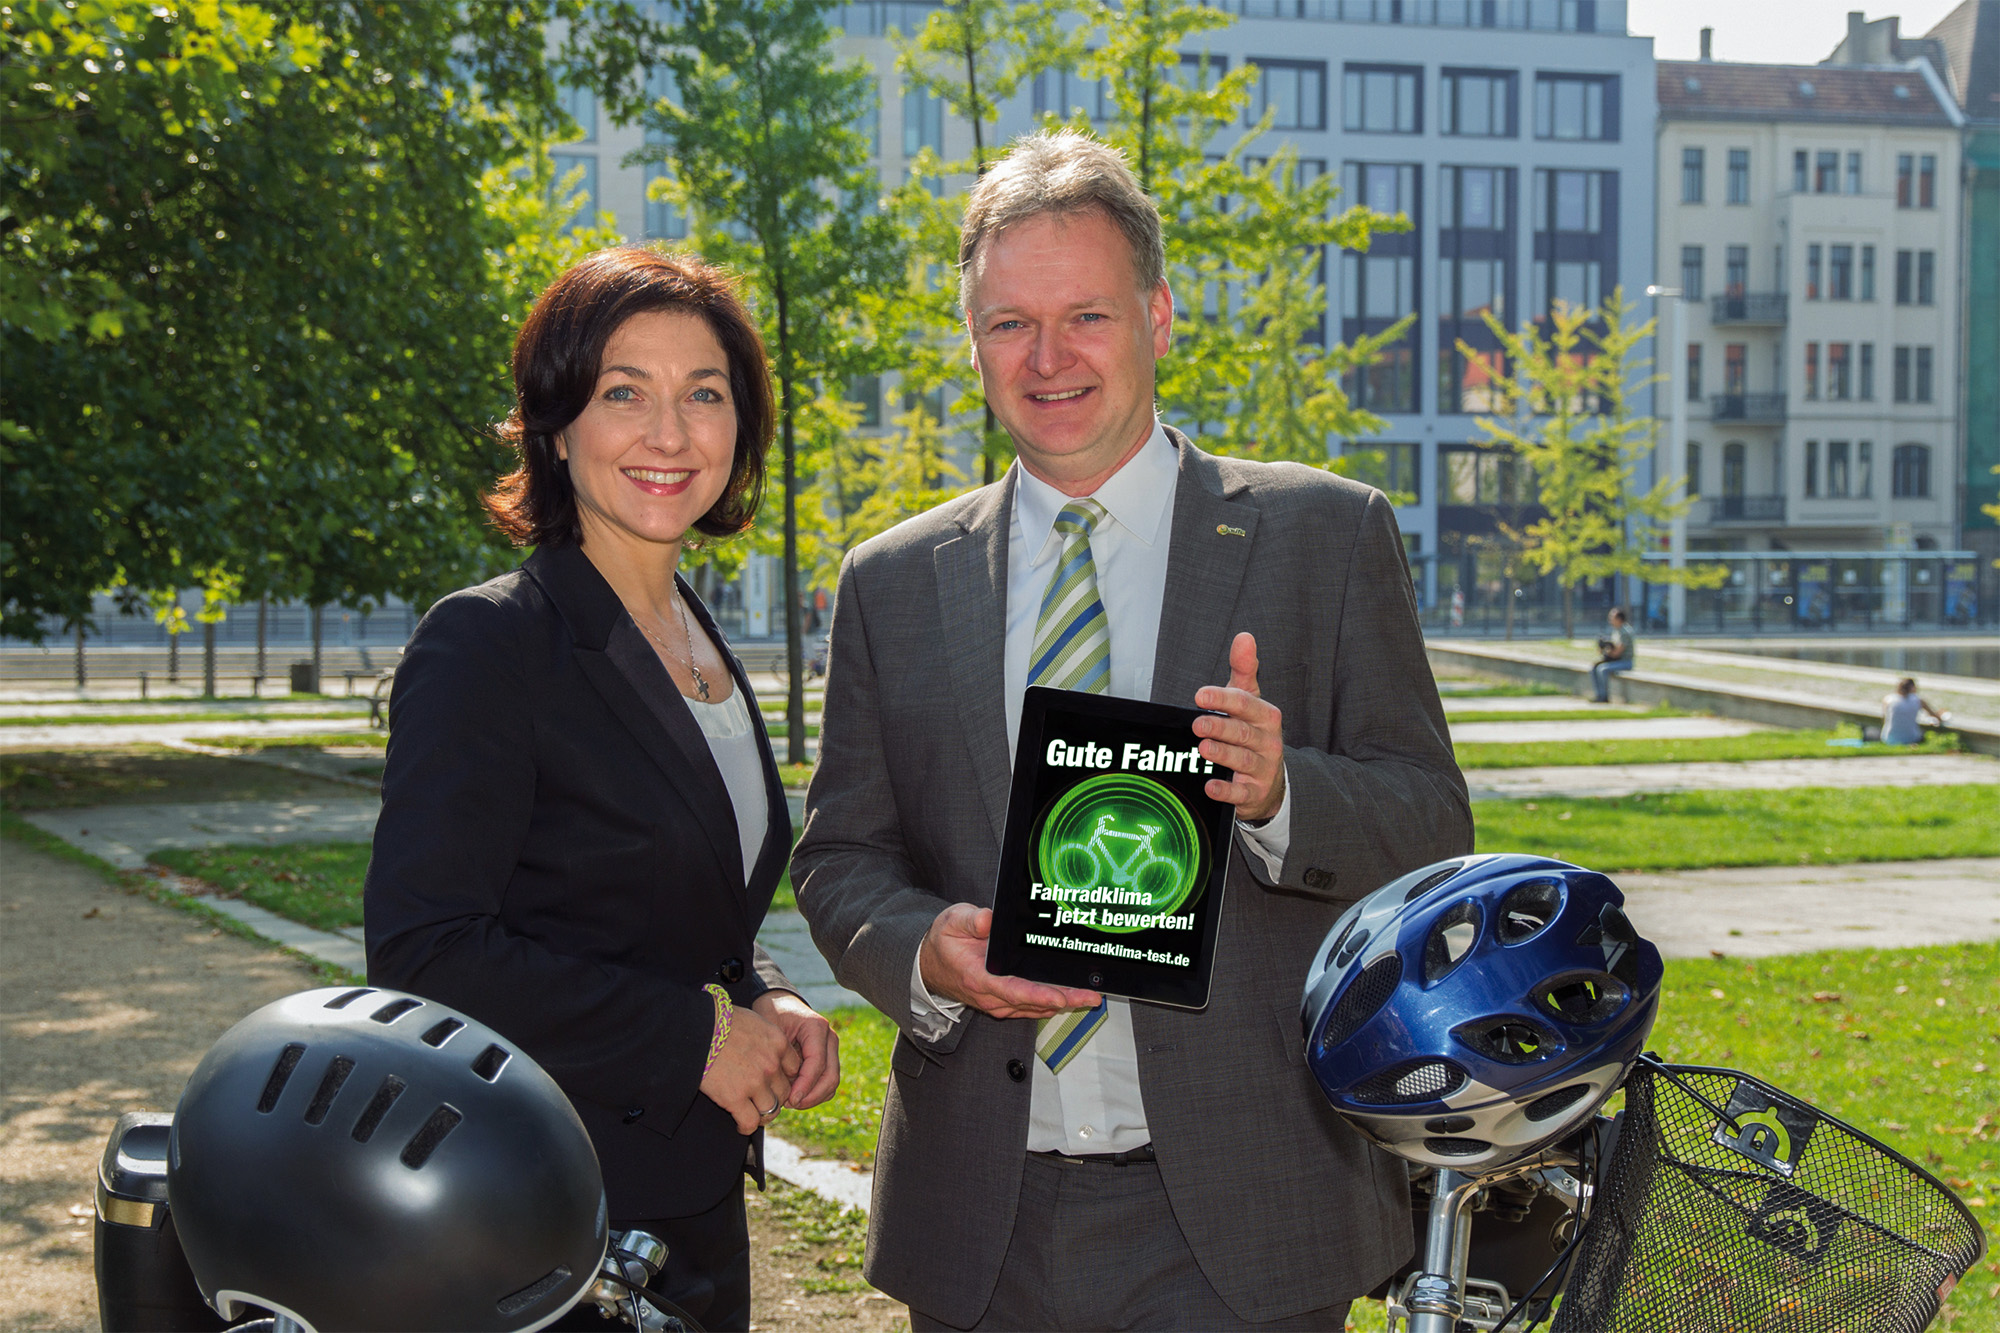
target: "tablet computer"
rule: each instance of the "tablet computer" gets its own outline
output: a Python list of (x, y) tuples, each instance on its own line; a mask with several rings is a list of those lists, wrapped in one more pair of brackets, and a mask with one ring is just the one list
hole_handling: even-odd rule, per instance
[(1205, 783), (1228, 774), (1200, 756), (1191, 726), (1199, 710), (1033, 686), (1025, 691), (987, 958), (989, 972), (1191, 1009), (1207, 1005), (1229, 857), (1234, 807), (1206, 796)]

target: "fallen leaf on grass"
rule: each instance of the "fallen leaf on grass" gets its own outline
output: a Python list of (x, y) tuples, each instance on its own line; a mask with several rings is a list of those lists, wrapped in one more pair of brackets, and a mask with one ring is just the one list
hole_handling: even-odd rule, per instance
[(1817, 991), (1812, 994), (1811, 999), (1817, 1003), (1839, 1003), (1843, 1001), (1842, 993), (1829, 991)]
[(100, 918), (103, 914), (99, 907), (93, 907), (82, 914), (82, 919), (91, 919)]

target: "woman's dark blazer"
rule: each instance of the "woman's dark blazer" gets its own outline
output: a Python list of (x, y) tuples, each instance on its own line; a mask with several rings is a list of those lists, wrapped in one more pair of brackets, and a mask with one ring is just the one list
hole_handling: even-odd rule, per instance
[[(713, 1026), (713, 1000), (700, 987), (719, 981), (742, 1006), (769, 989), (791, 987), (754, 942), (790, 850), (790, 819), (768, 740), (753, 702), (771, 812), (768, 833), (747, 882), (732, 803), (697, 720), (614, 592), (578, 547), (539, 550), (517, 571), (442, 599), (422, 619), (396, 671), (381, 814), (366, 882), (365, 917), (370, 982), (455, 1006), (520, 1044), (567, 1092), (596, 1146), (614, 1219), (666, 1218), (706, 1211), (732, 1188), (756, 1145), (739, 1134), (730, 1115), (699, 1092)], [(737, 688), (750, 698), (742, 664), (724, 647)], [(703, 627), (722, 644), (705, 609), (683, 583)]]

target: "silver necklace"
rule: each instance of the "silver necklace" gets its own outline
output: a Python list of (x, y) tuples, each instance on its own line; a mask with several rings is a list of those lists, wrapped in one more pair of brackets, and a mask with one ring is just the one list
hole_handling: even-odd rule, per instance
[[(692, 655), (692, 638), (684, 600), (677, 595), (675, 599), (686, 642), (686, 655), (683, 660), (657, 635), (635, 617), (635, 622), (645, 635), (670, 657), (682, 660), (691, 673), (699, 699), (703, 702), (709, 702), (710, 688)], [(655, 613), (655, 617), (664, 623), (664, 618)]]

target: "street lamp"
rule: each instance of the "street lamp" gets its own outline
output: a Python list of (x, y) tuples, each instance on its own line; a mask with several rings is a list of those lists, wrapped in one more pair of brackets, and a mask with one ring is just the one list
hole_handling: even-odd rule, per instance
[[(1680, 379), (1686, 372), (1686, 353), (1680, 337), (1680, 307), (1683, 289), (1649, 284), (1646, 295), (1664, 300), (1665, 341), (1670, 359), (1667, 380), (1670, 397), (1670, 419), (1666, 465), (1667, 474), (1685, 488), (1686, 474), (1686, 390)], [(1687, 524), (1684, 509), (1669, 520), (1669, 568), (1680, 572), (1686, 565)], [(1686, 589), (1677, 576), (1668, 586), (1668, 632), (1678, 634), (1685, 629)]]

